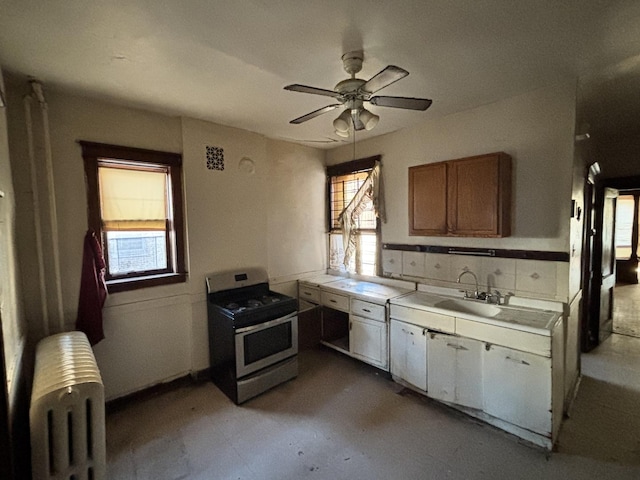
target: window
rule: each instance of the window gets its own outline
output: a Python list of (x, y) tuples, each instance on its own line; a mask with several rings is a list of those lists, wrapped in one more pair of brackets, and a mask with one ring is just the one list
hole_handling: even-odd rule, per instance
[(363, 159), (328, 167), (327, 171), (328, 183), (329, 241), (329, 265), (331, 269), (366, 275), (379, 275), (380, 257), (380, 225), (371, 199), (366, 199), (362, 202), (357, 210), (354, 235), (356, 247), (348, 265), (344, 265), (344, 256), (343, 235), (340, 222), (340, 215), (349, 205), (360, 188), (365, 182), (379, 157)]
[(616, 207), (615, 240), (616, 252), (616, 259), (621, 260), (629, 260), (632, 256), (633, 246), (634, 242), (633, 235), (634, 220), (636, 205), (636, 200), (637, 196), (631, 195), (621, 195), (617, 198)]
[(109, 293), (171, 283), (186, 281), (184, 249), (184, 229), (182, 200), (181, 155), (179, 154), (108, 145), (81, 141), (87, 184), (89, 227), (95, 231), (101, 240), (107, 268), (106, 277)]

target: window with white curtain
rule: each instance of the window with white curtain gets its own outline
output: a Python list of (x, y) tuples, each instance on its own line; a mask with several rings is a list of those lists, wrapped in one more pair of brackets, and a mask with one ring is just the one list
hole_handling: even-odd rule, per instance
[(379, 222), (375, 212), (373, 202), (369, 200), (364, 203), (356, 220), (355, 240), (356, 244), (355, 254), (351, 256), (348, 265), (344, 265), (344, 254), (343, 237), (339, 216), (349, 204), (365, 181), (375, 165), (375, 161), (378, 157), (369, 158), (332, 166), (327, 169), (328, 187), (329, 233), (329, 265), (331, 269), (366, 275), (378, 275), (380, 252), (380, 231)]

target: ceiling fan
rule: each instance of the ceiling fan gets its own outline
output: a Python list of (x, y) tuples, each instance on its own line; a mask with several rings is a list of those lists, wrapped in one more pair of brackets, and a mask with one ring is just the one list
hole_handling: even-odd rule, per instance
[(397, 66), (389, 65), (367, 81), (354, 77), (362, 69), (363, 51), (354, 51), (343, 54), (342, 59), (344, 69), (351, 77), (338, 83), (333, 90), (323, 89), (304, 85), (296, 84), (285, 86), (285, 90), (334, 97), (339, 103), (331, 104), (290, 121), (293, 124), (299, 124), (340, 107), (345, 106), (344, 111), (332, 122), (337, 135), (348, 138), (351, 125), (356, 130), (371, 130), (379, 122), (379, 116), (364, 108), (364, 102), (368, 102), (372, 105), (424, 111), (432, 104), (432, 100), (428, 99), (390, 96), (372, 96), (378, 91), (407, 76), (409, 72)]

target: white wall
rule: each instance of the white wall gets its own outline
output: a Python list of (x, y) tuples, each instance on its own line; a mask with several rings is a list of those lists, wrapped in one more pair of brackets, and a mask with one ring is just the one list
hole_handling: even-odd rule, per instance
[[(573, 154), (573, 137), (575, 118), (575, 80), (568, 81), (467, 111), (426, 121), (414, 127), (362, 142), (356, 145), (356, 157), (361, 158), (378, 154), (382, 156), (388, 222), (382, 226), (382, 241), (388, 243), (443, 245), (558, 251), (566, 252), (569, 248), (569, 219)], [(512, 236), (500, 239), (458, 238), (408, 236), (408, 167), (424, 164), (503, 150), (513, 157), (513, 215)], [(328, 165), (352, 159), (352, 146), (344, 146), (328, 152)], [(384, 122), (384, 111), (380, 108), (381, 122)], [(429, 110), (424, 115), (429, 118)]]
[(269, 168), (268, 196), (271, 209), (268, 224), (269, 271), (273, 288), (290, 295), (297, 295), (297, 285), (289, 281), (294, 274), (314, 272), (326, 269), (326, 175), (324, 165), (324, 151), (301, 146), (282, 141), (268, 140), (267, 151), (270, 159)]
[[(324, 227), (324, 187), (323, 152), (315, 149), (269, 140), (258, 134), (188, 118), (183, 118), (184, 169), (186, 190), (191, 303), (193, 308), (192, 339), (193, 369), (197, 371), (208, 367), (208, 346), (204, 284), (205, 275), (212, 272), (258, 265), (268, 270), (272, 288), (290, 295), (295, 295), (295, 279), (302, 274), (324, 268), (325, 253), (323, 236), (319, 234)], [(206, 145), (224, 148), (224, 170), (206, 169)]]
[[(324, 151), (270, 140), (257, 134), (189, 118), (170, 117), (56, 91), (45, 91), (49, 106), (58, 223), (61, 234), (60, 251), (65, 323), (67, 330), (74, 327), (79, 291), (83, 239), (87, 226), (86, 197), (81, 149), (76, 140), (84, 140), (182, 153), (187, 233), (188, 282), (113, 294), (108, 297), (104, 311), (105, 339), (93, 347), (105, 384), (107, 398), (113, 398), (208, 367), (208, 346), (204, 276), (209, 272), (248, 266), (261, 266), (268, 269), (278, 287), (291, 293), (298, 276), (325, 268), (324, 236), (317, 234), (324, 229)], [(12, 117), (16, 156), (13, 160), (23, 191), (20, 207), (28, 219), (32, 213), (28, 165), (24, 135), (19, 134), (24, 121), (19, 110)], [(225, 171), (206, 169), (205, 145), (223, 147), (225, 155)], [(37, 273), (32, 263), (35, 242), (32, 229), (26, 225), (19, 240), (26, 245), (21, 260)], [(238, 168), (239, 160), (246, 157), (254, 161), (255, 173), (249, 173)], [(38, 295), (38, 279), (29, 278), (24, 282), (34, 295)], [(310, 201), (303, 204), (295, 201), (302, 192), (310, 193)], [(31, 320), (36, 328), (40, 320), (37, 308), (32, 310)], [(24, 94), (20, 80), (16, 78), (15, 97)]]
[[(18, 374), (17, 370), (21, 367), (21, 359), (25, 345), (26, 331), (20, 298), (19, 281), (19, 271), (17, 260), (15, 229), (15, 202), (8, 143), (6, 109), (0, 107), (0, 273), (0, 323), (4, 340), (4, 353), (9, 394), (13, 393), (14, 379)], [(0, 70), (0, 90), (5, 91), (2, 74)]]
[[(22, 431), (14, 430), (28, 428), (25, 403), (28, 402), (26, 383), (29, 373), (29, 362), (25, 361), (27, 357), (27, 327), (23, 309), (20, 282), (20, 271), (17, 252), (15, 194), (13, 185), (9, 151), (6, 108), (0, 108), (0, 318), (0, 326), (4, 356), (3, 362), (5, 367), (6, 385), (1, 385), (3, 391), (0, 395), (7, 394), (8, 404), (8, 412), (0, 411), (0, 415), (8, 414), (7, 420), (9, 429), (11, 451), (4, 457), (15, 456), (12, 460), (21, 470), (26, 459), (17, 459), (24, 456), (26, 437)], [(0, 69), (0, 90), (6, 92), (2, 73)]]

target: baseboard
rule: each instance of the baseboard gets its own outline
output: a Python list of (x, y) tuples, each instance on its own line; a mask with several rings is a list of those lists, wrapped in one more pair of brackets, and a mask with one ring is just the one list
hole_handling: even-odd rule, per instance
[(193, 384), (210, 380), (209, 368), (197, 371), (174, 379), (170, 381), (153, 385), (144, 389), (110, 400), (106, 402), (106, 413), (108, 414), (116, 412), (132, 404)]

